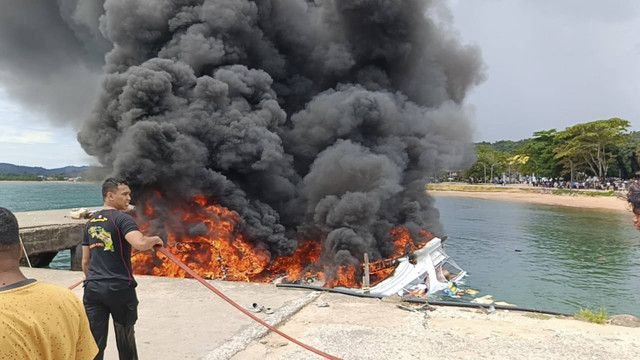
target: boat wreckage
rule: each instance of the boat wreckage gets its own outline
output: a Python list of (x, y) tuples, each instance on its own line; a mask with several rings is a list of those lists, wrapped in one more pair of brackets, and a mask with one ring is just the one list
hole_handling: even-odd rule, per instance
[(424, 298), (441, 290), (446, 294), (452, 290), (451, 297), (461, 297), (456, 294), (456, 283), (461, 281), (467, 274), (445, 251), (443, 247), (443, 240), (437, 237), (433, 237), (424, 246), (393, 260), (389, 263), (383, 264), (387, 267), (394, 267), (390, 275), (373, 286), (369, 286), (369, 279), (372, 266), (365, 255), (365, 261), (363, 265), (364, 271), (361, 288), (336, 287), (331, 289), (309, 284), (281, 283), (275, 283), (279, 287), (315, 289), (317, 290), (328, 291), (351, 295), (371, 297), (384, 297), (397, 295), (403, 297)]
[(380, 296), (398, 295), (402, 296), (410, 294), (415, 296), (428, 295), (449, 288), (451, 283), (459, 282), (467, 273), (444, 251), (442, 239), (435, 237), (422, 247), (403, 257), (396, 259), (397, 265), (391, 276), (367, 290), (368, 279), (364, 279), (362, 292)]

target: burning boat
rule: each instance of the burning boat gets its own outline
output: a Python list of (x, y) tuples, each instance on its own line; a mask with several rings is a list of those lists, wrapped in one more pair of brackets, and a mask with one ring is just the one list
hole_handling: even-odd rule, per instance
[[(191, 209), (173, 210), (174, 214), (181, 214), (177, 222), (190, 231), (177, 233), (175, 224), (165, 223), (163, 227), (168, 241), (168, 250), (185, 263), (190, 265), (201, 277), (237, 281), (297, 283), (332, 288), (347, 288), (359, 292), (382, 296), (397, 294), (426, 295), (447, 288), (448, 284), (462, 279), (466, 274), (444, 250), (442, 240), (425, 230), (419, 231), (415, 237), (407, 227), (395, 227), (388, 233), (394, 248), (388, 257), (369, 262), (369, 254), (364, 252), (362, 264), (337, 265), (322, 259), (322, 243), (318, 241), (302, 241), (291, 255), (272, 257), (265, 248), (256, 247), (247, 242), (240, 228), (241, 220), (236, 213), (209, 202), (204, 197), (195, 197)], [(137, 253), (132, 261), (135, 273), (186, 278), (186, 273), (177, 266), (149, 253)], [(153, 201), (147, 202), (142, 215), (153, 219), (155, 211), (151, 203), (161, 200), (156, 194)], [(147, 229), (149, 223), (141, 227)]]
[(441, 238), (433, 238), (424, 246), (408, 255), (397, 260), (397, 265), (392, 275), (371, 288), (367, 291), (373, 295), (388, 296), (396, 294), (400, 295), (404, 295), (413, 289), (423, 289), (425, 294), (431, 294), (448, 288), (450, 282), (456, 282), (461, 280), (466, 274), (444, 250)]
[[(419, 281), (432, 292), (440, 286), (438, 266), (446, 256), (437, 245), (444, 233), (434, 199), (425, 190), (426, 181), (447, 169), (463, 169), (475, 161), (469, 110), (464, 101), (467, 91), (485, 78), (479, 50), (460, 42), (447, 24), (439, 2), (420, 0), (405, 1), (201, 1), (115, 1), (95, 9), (96, 19), (85, 19), (68, 34), (92, 24), (99, 30), (83, 38), (106, 36), (97, 48), (105, 50), (103, 83), (93, 109), (78, 131), (78, 142), (115, 176), (129, 180), (142, 230), (166, 238), (168, 250), (204, 278), (238, 281), (269, 282), (284, 275), (289, 282), (311, 279), (325, 287), (361, 288), (365, 270), (370, 272), (371, 290), (390, 294)], [(163, 260), (162, 255), (137, 254), (132, 263), (139, 274), (186, 277), (182, 269)], [(369, 267), (363, 267), (365, 254), (372, 260)]]

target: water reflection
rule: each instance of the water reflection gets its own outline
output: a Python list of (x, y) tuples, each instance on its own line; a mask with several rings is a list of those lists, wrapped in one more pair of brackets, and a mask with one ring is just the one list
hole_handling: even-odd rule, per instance
[(436, 206), (440, 209), (442, 222), (450, 239), (447, 250), (463, 268), (469, 271), (468, 286), (479, 288), (483, 294), (492, 294), (497, 299), (515, 303), (520, 306), (541, 308), (574, 313), (579, 307), (596, 307), (603, 306), (613, 313), (630, 313), (640, 316), (640, 233), (632, 227), (629, 214), (613, 212), (535, 205), (521, 203), (437, 196)]

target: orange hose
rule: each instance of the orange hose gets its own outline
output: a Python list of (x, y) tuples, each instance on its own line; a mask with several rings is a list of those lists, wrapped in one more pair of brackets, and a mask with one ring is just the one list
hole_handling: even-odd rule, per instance
[(69, 286), (68, 285), (68, 289), (72, 290), (81, 284), (84, 280), (79, 280), (79, 281)]
[[(228, 297), (201, 277), (180, 260), (177, 258), (164, 247), (156, 246), (155, 249), (163, 254), (181, 268), (206, 287), (228, 303), (237, 309), (257, 322), (288, 340), (314, 353), (327, 359), (340, 360), (340, 358), (333, 356), (301, 342), (284, 333), (266, 322), (253, 314)], [(70, 290), (75, 288), (84, 281), (80, 280), (68, 287)]]
[(228, 303), (237, 309), (257, 322), (290, 341), (314, 353), (327, 359), (332, 359), (339, 360), (340, 358), (331, 355), (314, 348), (299, 341), (284, 333), (266, 322), (253, 314), (237, 303), (206, 281), (171, 253), (165, 247), (156, 246), (155, 249), (166, 256), (177, 265), (206, 287)]

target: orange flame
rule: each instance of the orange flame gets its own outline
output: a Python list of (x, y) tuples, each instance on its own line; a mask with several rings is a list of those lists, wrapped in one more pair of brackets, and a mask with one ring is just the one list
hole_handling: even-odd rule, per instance
[(326, 287), (335, 287), (339, 286), (348, 287), (353, 287), (354, 284), (358, 284), (361, 282), (356, 277), (356, 266), (339, 266), (337, 269), (336, 275), (334, 278), (327, 282)]
[(321, 253), (321, 246), (319, 242), (307, 241), (299, 245), (291, 256), (278, 257), (269, 268), (271, 272), (287, 274), (286, 281), (295, 281), (304, 278), (310, 278), (316, 276), (317, 274), (309, 270), (305, 271), (305, 264), (314, 264), (319, 267), (317, 263), (319, 261)]
[[(320, 241), (308, 240), (300, 243), (292, 255), (273, 258), (268, 250), (253, 245), (246, 240), (239, 228), (240, 218), (238, 214), (223, 207), (209, 202), (204, 196), (195, 196), (189, 206), (173, 209), (172, 214), (176, 215), (185, 228), (196, 228), (195, 234), (177, 232), (168, 224), (164, 225), (168, 250), (204, 278), (240, 281), (269, 282), (279, 277), (286, 277), (283, 282), (308, 281), (323, 282), (328, 287), (342, 286), (347, 287), (358, 287), (361, 283), (362, 268), (352, 265), (333, 266), (320, 264), (322, 249)], [(371, 286), (390, 276), (394, 269), (394, 260), (417, 248), (408, 229), (404, 227), (396, 227), (389, 232), (395, 249), (389, 259), (375, 261), (370, 264)], [(175, 264), (169, 261), (162, 255), (149, 252), (139, 252), (132, 257), (132, 266), (135, 273), (184, 278), (188, 275)], [(157, 192), (142, 207), (143, 216), (150, 220), (157, 213), (153, 206), (153, 201), (161, 200), (161, 195)], [(434, 236), (425, 230), (419, 234), (418, 245), (422, 245)], [(149, 230), (151, 226), (149, 221), (140, 227), (143, 232)]]
[[(184, 212), (181, 217), (182, 223), (195, 225), (204, 224), (207, 230), (197, 235), (189, 235), (181, 236), (179, 241), (176, 233), (165, 227), (167, 235), (168, 250), (203, 277), (242, 281), (250, 281), (265, 270), (270, 261), (271, 257), (268, 250), (253, 248), (237, 230), (239, 219), (238, 214), (220, 206), (208, 205), (204, 197), (198, 196), (193, 199), (194, 203), (202, 207), (196, 212)], [(132, 260), (132, 265), (136, 273), (176, 277), (185, 277), (186, 273), (176, 265), (167, 261), (158, 262), (157, 259), (166, 260), (163, 256), (146, 253), (137, 253)], [(149, 202), (145, 206), (145, 214), (154, 213), (148, 210)], [(150, 224), (146, 224), (140, 228), (147, 229)]]

